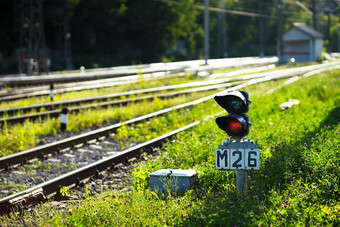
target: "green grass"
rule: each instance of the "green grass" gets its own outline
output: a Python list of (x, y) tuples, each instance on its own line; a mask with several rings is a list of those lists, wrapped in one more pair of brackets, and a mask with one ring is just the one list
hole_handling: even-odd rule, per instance
[[(156, 98), (151, 102), (146, 101), (129, 105), (124, 107), (111, 107), (104, 109), (90, 109), (84, 110), (76, 114), (69, 114), (67, 128), (66, 132), (78, 132), (93, 127), (99, 127), (104, 124), (111, 124), (119, 122), (165, 108), (184, 103), (190, 100), (194, 100), (216, 92), (216, 91), (194, 93), (188, 96), (183, 95), (170, 99), (161, 100)], [(13, 153), (31, 148), (37, 145), (44, 136), (54, 136), (61, 134), (60, 129), (60, 119), (53, 119), (55, 118), (42, 121), (38, 120), (34, 122), (27, 121), (22, 124), (17, 124), (13, 126), (9, 126), (5, 125), (0, 131), (2, 135), (0, 138), (0, 156), (8, 155)]]
[[(87, 196), (85, 200), (78, 202), (70, 202), (64, 210), (58, 210), (47, 204), (40, 206), (35, 212), (0, 217), (0, 225), (22, 224), (43, 226), (52, 225), (86, 226), (91, 225), (108, 226), (163, 226), (167, 225), (182, 226), (283, 226), (340, 226), (340, 193), (339, 184), (340, 172), (339, 168), (340, 156), (339, 142), (340, 138), (340, 71), (331, 72), (299, 81), (294, 84), (284, 87), (269, 95), (264, 95), (265, 85), (258, 85), (243, 89), (249, 92), (252, 102), (249, 112), (250, 119), (253, 124), (248, 137), (254, 140), (261, 150), (261, 171), (251, 171), (250, 180), (250, 190), (243, 195), (243, 199), (238, 199), (235, 192), (235, 173), (215, 170), (215, 149), (225, 138), (225, 134), (215, 125), (213, 117), (188, 132), (180, 134), (177, 139), (168, 142), (158, 158), (140, 166), (132, 172), (132, 185), (128, 192), (110, 191), (94, 197)], [(198, 171), (197, 186), (181, 197), (168, 192), (160, 197), (149, 191), (149, 173), (162, 168), (171, 168), (194, 169)], [(201, 106), (201, 113), (216, 113), (223, 110), (212, 100)], [(278, 105), (290, 99), (298, 99), (301, 103), (283, 112)], [(127, 135), (122, 134), (121, 140)], [(140, 130), (140, 134), (147, 134)]]

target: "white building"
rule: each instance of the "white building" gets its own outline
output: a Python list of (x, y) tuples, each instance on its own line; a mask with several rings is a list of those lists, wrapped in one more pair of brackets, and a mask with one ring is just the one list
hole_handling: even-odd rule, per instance
[(323, 43), (323, 39), (324, 35), (303, 23), (294, 23), (292, 27), (288, 31), (284, 33), (283, 38), (283, 43), (284, 47), (283, 49), (282, 60), (287, 61), (292, 58), (295, 58), (295, 61), (299, 62), (310, 61), (314, 61), (318, 60), (322, 53)]

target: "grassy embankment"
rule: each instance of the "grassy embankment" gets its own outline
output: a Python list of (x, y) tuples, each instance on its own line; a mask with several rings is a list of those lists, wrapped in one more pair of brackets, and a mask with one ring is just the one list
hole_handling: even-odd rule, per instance
[[(160, 226), (169, 225), (182, 226), (213, 225), (252, 226), (256, 225), (273, 226), (287, 225), (291, 226), (318, 225), (340, 226), (339, 162), (340, 158), (339, 140), (340, 128), (340, 83), (339, 70), (328, 75), (324, 74), (303, 80), (283, 88), (269, 95), (254, 94), (258, 86), (253, 86), (246, 89), (250, 94), (253, 101), (249, 113), (253, 125), (249, 136), (261, 148), (261, 171), (251, 171), (250, 182), (250, 189), (240, 201), (235, 194), (235, 179), (234, 172), (222, 172), (214, 169), (214, 150), (223, 140), (225, 136), (215, 125), (212, 119), (203, 123), (190, 132), (183, 133), (174, 141), (168, 142), (159, 159), (142, 165), (132, 173), (133, 185), (128, 192), (109, 191), (96, 197), (89, 197), (77, 203), (70, 202), (65, 210), (58, 210), (48, 205), (43, 205), (36, 211), (23, 216), (15, 215), (0, 218), (1, 225), (22, 223), (38, 225), (60, 225), (83, 226), (93, 225), (132, 226)], [(160, 197), (148, 190), (148, 173), (163, 168), (195, 169), (199, 172), (197, 187), (180, 197), (169, 193)], [(300, 100), (300, 104), (282, 112), (278, 106), (291, 98)], [(218, 113), (221, 109), (211, 100), (210, 106)]]
[[(206, 96), (217, 91), (212, 91), (208, 92), (204, 92), (162, 100), (155, 98), (152, 103), (146, 102), (135, 104), (131, 104), (126, 107), (114, 107), (103, 109), (84, 110), (77, 114), (69, 113), (69, 120), (67, 132), (69, 137), (69, 132), (78, 132), (86, 129), (123, 121), (134, 117), (179, 104), (202, 97)], [(48, 119), (46, 120), (38, 120), (33, 122), (27, 121), (23, 124), (18, 124), (14, 126), (7, 125), (1, 130), (2, 136), (0, 139), (0, 156), (11, 154), (20, 151), (42, 144), (46, 143), (44, 137), (58, 136), (60, 138), (66, 137), (60, 132), (59, 119)], [(167, 117), (158, 117), (151, 119), (151, 121), (144, 124), (142, 130), (137, 128), (133, 131), (135, 135), (148, 133), (148, 136), (135, 136), (135, 140), (129, 142), (141, 142), (156, 137), (160, 134), (168, 132), (185, 125), (190, 117), (195, 117), (191, 114), (188, 114), (188, 110), (180, 110), (168, 114)], [(23, 171), (29, 178), (35, 170), (43, 168), (70, 169), (69, 165), (57, 165), (59, 164), (48, 165), (42, 164), (40, 160), (36, 159), (33, 165), (25, 165), (20, 167), (20, 171)], [(175, 78), (160, 80), (150, 84), (142, 80), (138, 84), (138, 88), (146, 88), (158, 85), (164, 85), (173, 84), (195, 80), (191, 75), (181, 78)], [(121, 149), (125, 148), (124, 144), (127, 137), (132, 138), (126, 133), (127, 128), (123, 126), (118, 135), (113, 138), (118, 141)], [(19, 184), (9, 184), (5, 181), (0, 183), (0, 188), (4, 188), (16, 191), (23, 190), (26, 186)], [(128, 90), (134, 88), (136, 84), (115, 87), (120, 91)], [(67, 99), (77, 94), (74, 92), (60, 97)], [(23, 101), (27, 104), (37, 101), (36, 99), (30, 99)], [(90, 92), (82, 92), (77, 95), (88, 95)], [(100, 90), (91, 94), (96, 94), (104, 91)], [(166, 128), (161, 126), (167, 124)], [(43, 99), (38, 101), (45, 101)]]
[[(167, 99), (163, 101), (156, 98), (152, 104), (146, 102), (133, 104), (126, 107), (111, 107), (104, 109), (100, 109), (84, 110), (76, 114), (70, 113), (69, 118), (67, 131), (72, 132), (78, 132), (87, 128), (120, 122), (131, 118), (164, 108), (183, 103), (188, 100), (192, 100), (213, 93), (209, 92), (198, 93), (187, 96), (182, 96), (171, 99)], [(60, 119), (48, 119), (46, 120), (37, 120), (33, 122), (27, 120), (24, 124), (6, 125), (0, 131), (1, 135), (0, 140), (0, 156), (4, 156), (36, 146), (44, 136), (54, 136), (61, 134), (60, 129)], [(183, 77), (146, 81), (141, 78), (138, 83), (131, 84), (108, 88), (104, 88), (90, 91), (72, 92), (60, 95), (56, 95), (55, 101), (62, 101), (83, 97), (95, 96), (121, 92), (175, 84), (184, 83), (200, 80), (202, 78), (196, 78), (192, 75), (188, 75)], [(0, 108), (6, 108), (50, 102), (46, 96), (41, 98), (30, 98), (9, 103), (0, 104)], [(20, 112), (16, 116), (23, 115)]]
[[(147, 114), (151, 112), (159, 110), (186, 102), (189, 100), (194, 100), (214, 92), (205, 92), (203, 93), (198, 93), (187, 96), (181, 96), (171, 99), (161, 100), (156, 98), (151, 102), (144, 101), (146, 102), (137, 103), (123, 107), (109, 107), (105, 109), (92, 109), (84, 110), (76, 114), (69, 113), (66, 133), (67, 132), (78, 132), (91, 127), (99, 127), (104, 124), (112, 124), (133, 118), (134, 117)], [(9, 126), (5, 125), (3, 129), (1, 129), (0, 146), (0, 156), (4, 156), (23, 150), (28, 149), (37, 145), (41, 141), (44, 136), (54, 136), (61, 135), (60, 128), (60, 119), (54, 119), (41, 120), (37, 120), (33, 122), (27, 121), (22, 124), (17, 124), (13, 126)]]

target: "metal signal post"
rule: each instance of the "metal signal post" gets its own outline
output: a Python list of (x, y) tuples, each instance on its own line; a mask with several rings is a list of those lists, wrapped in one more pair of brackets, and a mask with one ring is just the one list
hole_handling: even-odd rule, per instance
[(257, 146), (250, 140), (245, 138), (248, 135), (251, 124), (248, 115), (244, 113), (248, 112), (250, 103), (248, 92), (242, 91), (227, 91), (225, 94), (214, 97), (215, 101), (230, 114), (216, 118), (216, 122), (219, 128), (226, 132), (231, 137), (226, 140), (223, 145), (219, 145), (215, 152), (216, 169), (221, 170), (236, 170), (236, 179), (237, 193), (240, 194), (249, 187), (249, 170), (260, 170), (260, 152)]
[(209, 54), (209, 0), (205, 0), (204, 3), (205, 4), (204, 7), (204, 58), (206, 66), (208, 64)]

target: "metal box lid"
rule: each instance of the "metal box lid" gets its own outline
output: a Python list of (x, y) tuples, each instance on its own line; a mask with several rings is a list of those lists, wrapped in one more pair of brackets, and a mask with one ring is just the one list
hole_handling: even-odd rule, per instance
[(160, 169), (162, 170), (158, 170), (152, 173), (150, 173), (150, 176), (155, 176), (170, 177), (191, 177), (197, 174), (197, 171), (193, 170), (189, 170), (173, 169)]

